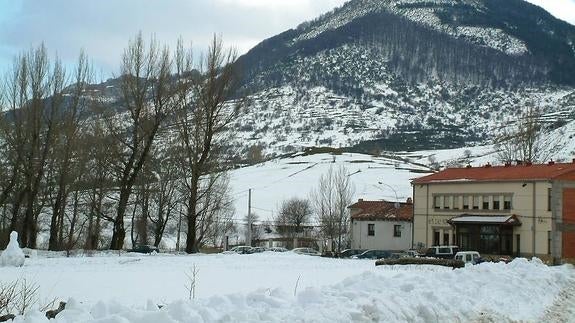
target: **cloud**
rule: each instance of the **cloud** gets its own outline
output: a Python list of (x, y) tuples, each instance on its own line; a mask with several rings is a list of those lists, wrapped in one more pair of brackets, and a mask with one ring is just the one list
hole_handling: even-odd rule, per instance
[[(241, 53), (245, 52), (262, 40), (299, 24), (339, 5), (343, 4), (346, 0), (168, 0), (161, 1), (145, 0), (103, 0), (93, 1), (59, 0), (42, 1), (28, 0), (18, 0), (11, 4), (0, 2), (0, 12), (10, 6), (10, 15), (0, 15), (0, 56), (10, 52), (12, 56), (22, 50), (44, 42), (50, 50), (55, 50), (64, 61), (72, 61), (83, 48), (106, 73), (116, 70), (122, 50), (131, 38), (140, 30), (145, 35), (155, 34), (161, 41), (173, 45), (180, 36), (187, 42), (192, 42), (194, 47), (205, 48), (214, 33), (221, 35), (227, 45), (234, 47)], [(13, 3), (18, 3), (17, 9)], [(6, 56), (0, 59), (6, 61)]]

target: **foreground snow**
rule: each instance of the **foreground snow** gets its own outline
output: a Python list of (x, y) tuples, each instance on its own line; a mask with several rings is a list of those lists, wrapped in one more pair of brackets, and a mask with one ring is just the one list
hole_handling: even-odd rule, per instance
[[(25, 276), (41, 285), (39, 299), (70, 298), (66, 310), (58, 315), (56, 322), (203, 322), (224, 321), (228, 322), (289, 321), (324, 322), (375, 321), (391, 322), (465, 321), (485, 318), (497, 321), (523, 320), (536, 321), (549, 315), (549, 309), (557, 307), (556, 297), (575, 284), (575, 274), (572, 266), (549, 267), (537, 260), (518, 259), (509, 264), (488, 263), (455, 270), (435, 266), (375, 267), (371, 260), (330, 259), (297, 255), (290, 253), (267, 253), (246, 255), (145, 256), (135, 255), (65, 258), (31, 258), (22, 268), (0, 268), (0, 282), (5, 283)], [(190, 301), (184, 285), (189, 284), (185, 274), (195, 265), (198, 269), (196, 299)], [(47, 322), (42, 313), (31, 313), (24, 317), (17, 318), (16, 322)]]

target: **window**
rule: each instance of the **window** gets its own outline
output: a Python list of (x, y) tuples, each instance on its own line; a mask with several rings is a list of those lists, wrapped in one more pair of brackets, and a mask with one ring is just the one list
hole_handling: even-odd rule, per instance
[(450, 254), (452, 251), (452, 249), (448, 247), (440, 247), (442, 248), (438, 248), (437, 253), (440, 254)]
[(482, 207), (482, 209), (487, 210), (485, 209), (489, 209), (489, 196), (483, 196)]
[(449, 196), (444, 196), (444, 200), (443, 207), (445, 209), (450, 209), (451, 199), (451, 197)]
[(548, 203), (547, 203), (548, 205), (547, 210), (550, 211), (551, 211), (551, 199), (552, 195), (551, 188), (548, 188)]
[(375, 224), (368, 224), (368, 236), (375, 236)]
[(434, 196), (434, 207), (435, 209), (439, 209), (441, 206), (441, 196)]
[(473, 196), (473, 209), (479, 209), (479, 196)]
[(401, 225), (394, 225), (394, 237), (401, 237)]
[(460, 196), (454, 196), (453, 199), (453, 209), (459, 209), (460, 207)]
[(495, 210), (499, 210), (500, 208), (500, 196), (493, 196), (493, 209)]
[(463, 196), (463, 209), (469, 209), (469, 196)]
[(443, 237), (443, 245), (449, 245), (449, 232), (444, 232)]
[(511, 196), (505, 196), (504, 199), (504, 210), (511, 210), (512, 206)]

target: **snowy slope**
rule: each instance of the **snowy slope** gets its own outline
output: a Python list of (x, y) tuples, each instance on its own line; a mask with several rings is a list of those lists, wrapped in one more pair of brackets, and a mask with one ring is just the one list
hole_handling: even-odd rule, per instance
[(240, 220), (248, 211), (248, 189), (252, 188), (252, 211), (259, 215), (261, 220), (272, 220), (282, 201), (293, 197), (308, 198), (311, 191), (317, 187), (320, 176), (327, 173), (331, 166), (335, 171), (339, 167), (345, 167), (355, 188), (354, 200), (359, 198), (368, 199), (383, 199), (391, 201), (397, 200), (404, 201), (413, 195), (410, 180), (431, 171), (428, 167), (402, 161), (399, 157), (395, 158), (376, 157), (362, 154), (344, 153), (340, 155), (321, 154), (278, 159), (256, 165), (235, 170), (231, 172), (230, 184), (235, 201), (236, 214), (242, 214), (235, 219)]
[[(236, 145), (245, 147), (260, 146), (268, 156), (298, 151), (306, 147), (322, 146), (337, 147), (350, 147), (365, 141), (386, 138), (381, 147), (388, 150), (408, 150), (435, 149), (447, 146), (468, 146), (493, 143), (499, 129), (520, 115), (524, 108), (536, 101), (550, 126), (557, 121), (571, 122), (575, 117), (575, 90), (566, 88), (526, 89), (514, 91), (482, 91), (473, 87), (458, 89), (450, 85), (414, 86), (396, 83), (392, 80), (385, 82), (373, 82), (367, 77), (356, 75), (357, 79), (362, 79), (366, 90), (378, 97), (368, 102), (360, 102), (349, 96), (339, 95), (324, 87), (302, 90), (290, 85), (271, 89), (255, 94), (249, 98), (250, 105), (239, 116), (234, 128), (238, 129)], [(346, 52), (336, 51), (323, 58), (319, 56), (309, 60), (321, 60), (336, 57), (343, 60)], [(403, 147), (395, 142), (405, 139), (409, 140), (409, 145)], [(361, 71), (350, 66), (349, 73), (357, 74)], [(573, 128), (563, 128), (564, 133), (573, 134)], [(348, 49), (354, 56), (359, 54), (359, 49)], [(337, 68), (337, 64), (328, 65), (324, 69)], [(305, 79), (306, 75), (303, 71), (301, 78)]]
[[(235, 221), (242, 221), (248, 210), (248, 190), (252, 188), (252, 211), (257, 214), (262, 221), (272, 221), (282, 201), (294, 197), (309, 198), (311, 191), (317, 188), (320, 176), (327, 173), (331, 168), (345, 167), (354, 186), (354, 201), (360, 198), (370, 200), (404, 201), (412, 195), (411, 180), (428, 174), (439, 168), (450, 167), (462, 167), (466, 165), (481, 166), (490, 163), (495, 165), (499, 163), (496, 148), (492, 145), (473, 146), (454, 149), (430, 150), (407, 152), (387, 152), (377, 157), (370, 155), (353, 153), (331, 154), (327, 153), (308, 155), (301, 153), (295, 154), (291, 157), (278, 158), (259, 164), (230, 171), (230, 184), (236, 212)], [(551, 155), (554, 160), (570, 162), (575, 154), (575, 120), (549, 135), (564, 144), (563, 149)]]

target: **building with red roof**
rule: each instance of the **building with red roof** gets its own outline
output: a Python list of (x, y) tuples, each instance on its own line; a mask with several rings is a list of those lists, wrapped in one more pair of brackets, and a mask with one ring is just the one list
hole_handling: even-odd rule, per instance
[(513, 165), (493, 166), (489, 164), (481, 167), (449, 168), (436, 173), (418, 178), (412, 181), (414, 196), (414, 246), (449, 245), (456, 244), (463, 250), (475, 250), (488, 254), (523, 256), (536, 256), (556, 259), (575, 259), (575, 159), (572, 163), (561, 163), (551, 162), (544, 164), (525, 163)]
[(391, 202), (382, 200), (376, 201), (370, 201), (359, 199), (357, 202), (349, 206), (351, 219), (351, 249), (372, 249), (398, 251), (406, 250), (410, 248), (412, 239), (413, 204), (410, 198), (405, 202)]

